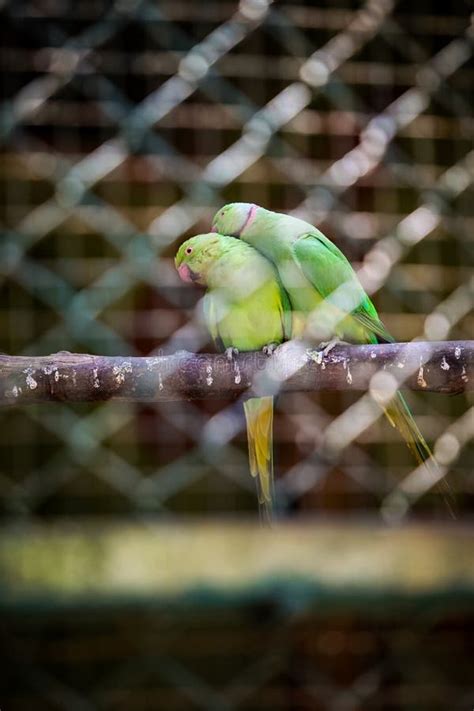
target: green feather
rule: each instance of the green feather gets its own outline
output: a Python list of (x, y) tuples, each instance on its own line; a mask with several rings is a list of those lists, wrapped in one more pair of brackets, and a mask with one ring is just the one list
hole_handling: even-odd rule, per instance
[[(209, 331), (218, 349), (233, 347), (241, 351), (259, 350), (270, 344), (278, 344), (291, 337), (292, 319), (291, 305), (274, 266), (256, 250), (244, 242), (216, 233), (204, 234), (189, 239), (180, 247), (175, 260), (177, 268), (185, 267), (191, 271), (195, 280), (207, 287), (203, 305), (204, 317)], [(259, 505), (263, 520), (270, 520), (272, 511), (273, 477), (272, 431), (273, 425), (273, 397), (250, 398), (244, 405), (247, 428), (250, 470), (257, 483)]]
[(376, 309), (362, 287), (350, 263), (343, 254), (332, 242), (319, 232), (311, 232), (303, 235), (295, 241), (293, 247), (295, 258), (299, 263), (304, 274), (323, 299), (339, 308), (342, 314), (349, 315), (342, 322), (340, 337), (345, 340), (374, 343), (380, 338), (388, 343), (394, 341), (379, 318)]
[[(330, 330), (330, 339), (334, 336), (357, 343), (393, 342), (393, 338), (379, 318), (375, 307), (361, 285), (350, 263), (338, 247), (312, 225), (294, 217), (269, 211), (258, 206), (241, 203), (224, 206), (217, 214), (213, 226), (222, 232), (236, 236), (253, 246), (274, 263), (278, 270), (282, 283), (288, 294), (293, 312), (298, 315), (298, 321), (303, 321), (302, 331), (306, 338), (322, 327)], [(385, 413), (390, 422), (398, 429), (418, 462), (426, 462), (427, 468), (438, 467), (401, 393), (397, 393), (392, 401), (385, 407)]]

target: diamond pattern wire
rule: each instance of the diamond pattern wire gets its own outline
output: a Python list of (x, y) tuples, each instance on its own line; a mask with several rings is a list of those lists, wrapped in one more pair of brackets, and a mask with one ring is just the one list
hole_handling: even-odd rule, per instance
[[(3, 167), (0, 260), (0, 349), (29, 356), (63, 349), (127, 355), (209, 349), (209, 339), (194, 309), (201, 295), (180, 285), (171, 260), (177, 246), (188, 235), (207, 230), (215, 209), (228, 200), (251, 200), (300, 216), (321, 227), (346, 251), (397, 340), (467, 338), (472, 334), (472, 288), (468, 268), (472, 245), (473, 122), (471, 108), (473, 30), (463, 1), (435, 11), (431, 3), (411, 4), (389, 0), (325, 3), (242, 0), (238, 3), (139, 0), (91, 1), (80, 3), (8, 0), (1, 4), (4, 72), (0, 133)], [(248, 478), (242, 413), (237, 402), (137, 405), (109, 403), (87, 406), (56, 405), (0, 413), (0, 502), (7, 518), (122, 514), (137, 517), (254, 511), (253, 482)], [(394, 677), (411, 687), (409, 663), (417, 655), (406, 630), (382, 640), (371, 630), (357, 632), (367, 644), (385, 648), (376, 660), (363, 652), (346, 683), (320, 657), (326, 643), (349, 651), (342, 631), (317, 632), (318, 667), (309, 641), (300, 639), (292, 620), (257, 661), (243, 653), (226, 686), (190, 658), (164, 653), (154, 658), (146, 648), (130, 663), (124, 659), (85, 691), (45, 657), (44, 665), (21, 658), (21, 650), (11, 650), (11, 660), (20, 660), (28, 688), (52, 709), (133, 708), (150, 708), (137, 697), (159, 670), (161, 700), (166, 688), (180, 691), (169, 697), (169, 708), (237, 709), (258, 708), (380, 709)], [(445, 516), (442, 500), (373, 406), (372, 396), (292, 394), (279, 397), (275, 425), (278, 506), (285, 515), (363, 512), (390, 521), (410, 515)], [(469, 515), (472, 504), (468, 449), (474, 426), (468, 398), (418, 394), (409, 399), (458, 499), (458, 516)], [(436, 659), (426, 659), (423, 675), (436, 678)], [(465, 702), (470, 694), (461, 686), (452, 694)], [(298, 687), (290, 707), (282, 698)], [(113, 691), (120, 678), (124, 695)], [(436, 623), (427, 620), (427, 638)]]
[[(278, 172), (302, 189), (306, 199), (293, 211), (319, 224), (329, 217), (331, 211), (349, 213), (342, 196), (378, 166), (386, 168), (388, 182), (412, 187), (420, 180), (416, 170), (404, 170), (408, 160), (393, 139), (428, 108), (431, 94), (439, 91), (440, 82), (455, 73), (469, 59), (469, 27), (430, 57), (409, 34), (409, 53), (425, 60), (415, 76), (415, 83), (372, 118), (351, 85), (343, 83), (342, 90), (362, 111), (360, 142), (320, 173), (315, 189), (298, 181), (306, 157), (290, 145), (280, 129), (302, 113), (318, 93), (327, 93), (332, 104), (330, 75), (336, 74), (334, 83), (342, 85), (336, 71), (376, 35), (392, 37), (390, 30), (395, 24), (391, 3), (369, 3), (353, 14), (345, 27), (304, 60), (296, 53), (311, 45), (303, 31), (290, 23), (287, 13), (291, 8), (243, 3), (227, 22), (216, 27), (196, 45), (179, 24), (170, 21), (164, 48), (189, 47), (176, 62), (177, 72), (137, 104), (130, 101), (112, 78), (97, 73), (95, 53), (131, 21), (140, 23), (152, 43), (164, 41), (160, 26), (170, 8), (158, 8), (152, 3), (137, 3), (129, 12), (114, 4), (106, 17), (71, 39), (60, 26), (55, 28), (56, 48), (50, 51), (46, 64), (50, 72), (30, 82), (4, 105), (6, 134), (14, 133), (20, 161), (29, 159), (22, 142), (35, 149), (34, 171), (42, 172), (55, 191), (51, 198), (31, 209), (10, 233), (6, 246), (6, 275), (29, 292), (35, 284), (34, 295), (57, 313), (61, 319), (23, 348), (24, 353), (44, 352), (72, 339), (95, 350), (99, 339), (103, 352), (137, 353), (136, 347), (100, 319), (101, 313), (129, 296), (142, 283), (155, 288), (163, 278), (170, 284), (176, 281), (169, 261), (156, 265), (156, 257), (211, 209), (206, 207), (224, 201), (215, 190), (233, 182), (266, 154)], [(192, 181), (180, 182), (184, 197), (150, 221), (140, 236), (133, 222), (114, 204), (99, 197), (93, 189), (144, 145), (153, 155), (146, 154), (146, 167), (157, 177), (151, 157), (164, 154), (178, 160), (183, 172), (192, 175)], [(426, 201), (401, 220), (398, 227), (366, 253), (360, 274), (369, 292), (392, 288), (388, 277), (409, 249), (442, 224), (444, 214), (439, 203), (466, 191), (473, 168), (470, 154), (466, 155), (430, 188)], [(156, 124), (199, 89), (216, 101), (219, 92), (230, 94), (234, 88), (236, 98), (231, 108), (241, 129), (241, 136), (201, 169), (155, 130)], [(70, 160), (35, 137), (25, 135), (25, 123), (66, 85), (77, 85), (84, 101), (95, 101), (101, 114), (108, 117), (118, 132), (79, 160)], [(278, 44), (298, 60), (299, 81), (288, 84), (260, 109), (216, 70), (220, 60), (260, 28), (278, 37)], [(93, 282), (78, 290), (54, 270), (29, 257), (28, 251), (73, 216), (116, 249), (119, 255)], [(82, 465), (98, 451), (111, 461), (105, 475), (110, 485), (133, 499), (141, 474), (121, 456), (100, 444), (97, 434), (89, 432), (87, 455), (81, 451)], [(28, 494), (31, 477), (13, 489), (20, 498), (43, 497), (47, 491), (40, 482), (64, 484), (65, 470), (56, 456), (33, 476), (36, 495)], [(157, 349), (185, 346), (199, 349), (206, 340), (206, 334), (191, 320), (183, 330), (183, 343), (177, 331), (168, 344), (162, 341)], [(65, 455), (79, 452), (73, 440), (81, 441), (79, 421), (74, 425), (54, 427), (55, 434), (65, 431)], [(458, 106), (464, 103), (459, 91), (446, 84), (444, 95), (452, 94)], [(83, 83), (83, 76), (93, 71), (100, 82), (94, 88)], [(197, 411), (198, 420), (185, 430), (199, 432), (203, 419)], [(302, 487), (292, 467), (291, 486), (298, 492)], [(219, 90), (206, 86), (206, 77), (211, 74)], [(245, 106), (246, 120), (234, 114)], [(103, 418), (114, 406), (102, 405)], [(181, 468), (179, 457), (170, 477)], [(405, 224), (416, 234), (405, 235)], [(51, 467), (57, 475), (45, 477)], [(370, 458), (371, 470), (379, 466)], [(274, 151), (289, 158), (275, 158)], [(126, 424), (119, 417), (116, 427)], [(247, 479), (237, 478), (247, 488)], [(6, 11), (16, 15), (10, 4)], [(130, 419), (136, 410), (129, 408)], [(50, 160), (40, 160), (48, 153)]]

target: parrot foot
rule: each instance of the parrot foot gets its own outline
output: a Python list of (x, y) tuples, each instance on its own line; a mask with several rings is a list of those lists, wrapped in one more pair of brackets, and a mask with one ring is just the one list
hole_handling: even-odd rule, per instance
[(275, 351), (278, 347), (278, 343), (273, 342), (266, 345), (262, 348), (263, 353), (267, 356), (271, 356)]
[(225, 349), (225, 355), (228, 361), (231, 362), (233, 361), (234, 357), (235, 356), (239, 354), (239, 350), (237, 348), (233, 347), (229, 347)]
[(325, 342), (321, 342), (316, 349), (309, 349), (305, 352), (309, 358), (314, 361), (319, 365), (321, 364), (323, 360), (330, 352), (334, 347), (338, 345), (345, 344), (349, 345), (347, 342), (343, 341), (337, 337), (336, 337), (330, 341)]
[(340, 345), (349, 345), (349, 343), (342, 340), (338, 337), (325, 342), (321, 342), (318, 347), (317, 351), (322, 353), (325, 358), (335, 346)]
[(321, 365), (323, 358), (323, 352), (319, 350), (315, 349), (306, 349), (306, 355), (308, 359), (312, 360), (318, 364), (319, 365)]

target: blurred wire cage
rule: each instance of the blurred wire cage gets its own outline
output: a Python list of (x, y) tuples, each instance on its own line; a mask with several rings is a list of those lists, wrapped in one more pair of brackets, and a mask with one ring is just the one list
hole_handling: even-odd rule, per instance
[[(209, 338), (193, 315), (201, 293), (180, 283), (171, 259), (186, 236), (208, 231), (216, 208), (228, 201), (250, 201), (306, 218), (330, 236), (356, 265), (373, 265), (375, 304), (396, 340), (468, 339), (473, 334), (471, 258), (473, 223), (472, 28), (468, 2), (396, 2), (381, 0), (199, 2), (190, 0), (83, 0), (7, 0), (0, 4), (3, 67), (0, 281), (0, 349), (10, 354), (39, 355), (64, 350), (115, 355), (137, 355), (212, 350)], [(462, 709), (474, 703), (468, 670), (474, 621), (472, 601), (459, 579), (459, 597), (443, 605), (437, 597), (386, 603), (372, 590), (361, 602), (330, 595), (321, 608), (294, 605), (292, 586), (276, 600), (262, 593), (195, 606), (195, 601), (144, 608), (130, 602), (101, 609), (90, 598), (87, 607), (53, 609), (51, 601), (27, 608), (11, 605), (2, 625), (3, 676), (0, 706), (10, 709), (109, 709), (188, 708), (219, 709)], [(196, 521), (197, 513), (218, 525), (229, 514), (245, 523), (256, 513), (253, 483), (248, 475), (244, 426), (217, 456), (209, 457), (201, 445), (205, 427), (229, 402), (209, 401), (146, 404), (46, 405), (0, 410), (0, 503), (6, 528), (2, 553), (18, 535), (27, 549), (37, 532), (67, 524), (87, 540), (104, 522)], [(356, 402), (361, 394), (332, 393), (281, 395), (275, 417), (275, 454), (278, 503), (283, 515), (294, 522), (310, 514), (331, 523), (354, 515), (384, 524), (384, 500), (414, 469), (410, 455), (394, 430), (380, 419), (349, 444), (335, 463), (317, 454), (322, 430)], [(426, 439), (435, 444), (447, 430), (456, 436), (447, 478), (457, 497), (457, 516), (468, 532), (472, 505), (472, 411), (467, 395), (415, 394), (409, 398)], [(447, 516), (440, 494), (429, 489), (406, 514), (424, 522), (429, 536)]]

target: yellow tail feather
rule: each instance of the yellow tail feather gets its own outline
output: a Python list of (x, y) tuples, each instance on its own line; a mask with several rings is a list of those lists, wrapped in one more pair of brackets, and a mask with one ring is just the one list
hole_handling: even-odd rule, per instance
[(246, 420), (250, 470), (251, 474), (256, 480), (260, 511), (262, 519), (271, 522), (273, 515), (273, 397), (268, 396), (260, 398), (252, 398), (243, 403)]
[[(402, 394), (398, 391), (393, 399), (384, 409), (385, 414), (391, 425), (399, 431), (418, 464), (423, 464), (436, 474), (439, 470), (439, 466), (421, 432), (418, 427)], [(447, 481), (443, 477), (438, 481), (444, 490), (444, 499), (450, 514), (455, 518), (454, 510), (455, 506), (454, 495)]]

